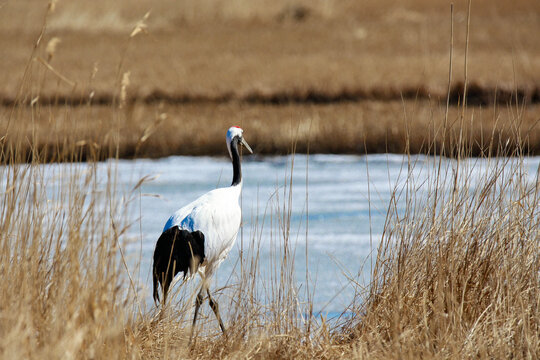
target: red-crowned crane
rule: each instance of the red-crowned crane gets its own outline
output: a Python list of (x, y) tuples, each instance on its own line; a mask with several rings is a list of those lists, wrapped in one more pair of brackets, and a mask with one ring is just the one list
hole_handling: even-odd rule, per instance
[(209, 280), (234, 245), (241, 222), (241, 209), (239, 203), (242, 186), (241, 162), (238, 146), (243, 144), (249, 152), (253, 153), (250, 147), (243, 137), (243, 130), (236, 125), (228, 129), (226, 136), (226, 141), (233, 168), (233, 177), (231, 186), (215, 189), (203, 195), (194, 201), (178, 210), (169, 218), (156, 244), (153, 259), (153, 295), (156, 305), (160, 301), (158, 291), (158, 281), (161, 286), (163, 294), (163, 304), (165, 304), (168, 291), (173, 279), (179, 272), (183, 272), (184, 280), (190, 271), (190, 276), (198, 272), (202, 278), (202, 286), (196, 298), (194, 315), (190, 338), (191, 342), (199, 308), (204, 299), (204, 290), (207, 294), (210, 306), (215, 314), (221, 329), (225, 335), (225, 328), (221, 319), (217, 302), (211, 298), (209, 287)]

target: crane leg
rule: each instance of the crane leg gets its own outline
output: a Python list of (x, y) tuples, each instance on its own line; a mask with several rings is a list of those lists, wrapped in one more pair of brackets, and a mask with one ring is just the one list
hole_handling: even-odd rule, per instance
[(226, 330), (223, 324), (219, 311), (219, 307), (217, 302), (213, 300), (213, 299), (210, 294), (208, 287), (207, 289), (206, 289), (209, 300), (209, 302), (210, 306), (215, 314), (217, 319), (219, 323), (219, 325), (224, 335), (226, 335)]
[(193, 321), (191, 331), (189, 342), (189, 344), (191, 344), (194, 332), (196, 322), (198, 314), (199, 309), (204, 299), (203, 296), (203, 292), (204, 288), (201, 288), (196, 298), (195, 304), (195, 308)]

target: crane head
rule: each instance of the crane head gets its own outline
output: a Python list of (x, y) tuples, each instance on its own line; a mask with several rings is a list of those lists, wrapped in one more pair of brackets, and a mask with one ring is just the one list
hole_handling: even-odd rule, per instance
[(247, 142), (243, 137), (243, 129), (237, 126), (233, 126), (228, 129), (226, 137), (227, 146), (229, 151), (230, 156), (232, 157), (231, 149), (231, 145), (235, 139), (237, 140), (238, 144), (243, 145), (250, 153), (254, 153), (253, 152), (251, 148)]

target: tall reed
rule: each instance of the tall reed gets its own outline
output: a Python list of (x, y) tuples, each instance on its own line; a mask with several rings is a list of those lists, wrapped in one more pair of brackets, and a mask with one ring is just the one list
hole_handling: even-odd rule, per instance
[[(472, 152), (466, 133), (458, 132), (454, 148), (447, 143), (446, 153), (456, 157), (415, 158), (411, 153), (403, 164), (403, 176), (389, 203), (386, 225), (378, 249), (370, 285), (365, 289), (359, 287), (357, 300), (347, 309), (351, 317), (343, 327), (330, 326), (324, 319), (315, 321), (310, 296), (303, 296), (294, 273), (296, 248), (290, 224), (292, 198), (310, 194), (294, 194), (290, 175), (269, 201), (264, 214), (255, 214), (252, 228), (244, 230), (235, 272), (221, 294), (228, 308), (228, 337), (220, 335), (209, 316), (203, 316), (196, 342), (191, 349), (187, 346), (194, 289), (188, 286), (175, 286), (176, 303), (161, 311), (146, 308), (138, 279), (125, 251), (133, 225), (132, 206), (146, 177), (128, 191), (118, 188), (116, 162), (98, 163), (98, 159), (118, 157), (119, 126), (111, 126), (108, 147), (95, 146), (90, 140), (65, 133), (56, 148), (39, 146), (34, 126), (37, 119), (46, 118), (50, 108), (38, 105), (39, 87), (50, 68), (35, 63), (42, 33), (30, 58), (18, 96), (0, 140), (0, 358), (218, 358), (256, 357), (261, 358), (425, 358), (537, 358), (540, 354), (540, 286), (538, 277), (540, 228), (539, 179), (526, 176), (526, 145), (517, 132), (509, 140), (519, 146), (508, 147), (499, 139), (486, 140), (500, 157), (482, 157), (480, 161), (467, 158)], [(120, 63), (116, 77), (118, 98), (112, 108), (114, 124), (130, 115), (125, 99), (130, 77)], [(261, 235), (264, 228), (271, 228), (272, 260), (268, 269), (260, 268)], [(10, 124), (24, 121), (30, 124), (32, 136), (27, 137), (11, 132)], [(137, 142), (137, 148), (151, 136), (155, 128), (148, 128)], [(519, 111), (512, 120), (518, 130), (521, 118)], [(64, 119), (72, 122), (68, 106)], [(358, 286), (357, 279), (351, 278), (350, 287)], [(434, 133), (446, 132), (446, 125)]]

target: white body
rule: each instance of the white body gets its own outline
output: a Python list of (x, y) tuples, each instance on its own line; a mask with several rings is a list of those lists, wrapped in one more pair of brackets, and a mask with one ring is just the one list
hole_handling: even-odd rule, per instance
[(241, 222), (241, 209), (239, 203), (239, 199), (242, 187), (242, 183), (237, 185), (213, 190), (205, 194), (194, 201), (178, 210), (168, 219), (163, 230), (164, 231), (174, 226), (190, 231), (201, 231), (205, 237), (204, 248), (205, 252), (204, 273), (207, 278), (212, 274), (226, 257), (234, 245)]

